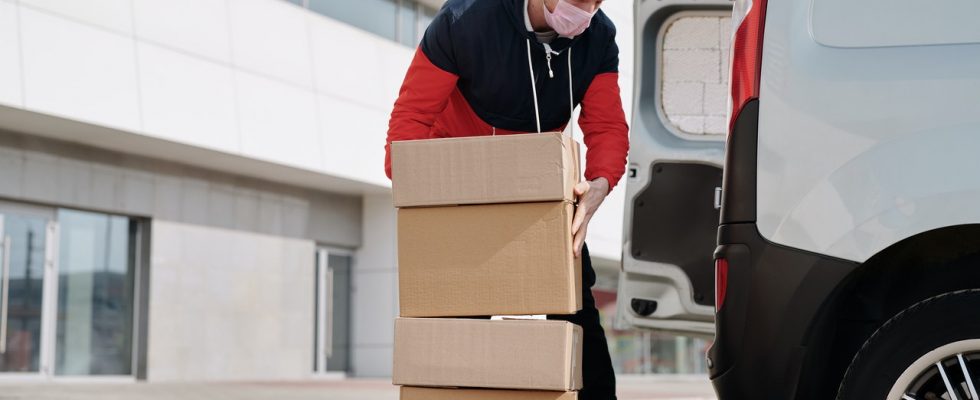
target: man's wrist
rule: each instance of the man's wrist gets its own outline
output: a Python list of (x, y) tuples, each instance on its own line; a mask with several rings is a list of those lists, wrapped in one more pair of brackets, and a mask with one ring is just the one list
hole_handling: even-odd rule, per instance
[(606, 194), (608, 194), (610, 190), (610, 184), (608, 180), (604, 177), (598, 177), (592, 180), (589, 182), (599, 185), (605, 189)]

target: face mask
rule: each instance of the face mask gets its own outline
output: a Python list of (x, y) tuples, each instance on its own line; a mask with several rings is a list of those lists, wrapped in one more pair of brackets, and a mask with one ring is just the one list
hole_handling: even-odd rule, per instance
[(555, 30), (560, 36), (571, 38), (582, 34), (589, 26), (594, 13), (590, 13), (586, 11), (565, 2), (565, 0), (559, 0), (553, 12), (549, 11), (546, 5), (542, 2), (544, 9), (544, 17), (549, 26)]

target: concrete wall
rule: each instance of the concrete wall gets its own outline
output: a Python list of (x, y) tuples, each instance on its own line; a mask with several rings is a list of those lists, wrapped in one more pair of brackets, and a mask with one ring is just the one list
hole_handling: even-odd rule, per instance
[(342, 247), (355, 248), (361, 244), (361, 199), (356, 196), (339, 195), (221, 173), (74, 144), (0, 131), (0, 197), (10, 199), (162, 219), (199, 225), (241, 230), (278, 236), (302, 238)]
[(364, 196), (363, 205), (363, 220), (364, 226), (362, 244), (355, 255), (355, 263), (353, 281), (353, 310), (354, 320), (352, 329), (353, 339), (353, 374), (357, 376), (372, 377), (390, 376), (391, 371), (393, 344), (393, 320), (398, 314), (398, 280), (397, 276), (396, 211), (391, 207), (392, 199), (390, 195)]
[(157, 220), (152, 222), (147, 367), (149, 381), (201, 381), (299, 379), (312, 375), (314, 320), (314, 243), (309, 241)]

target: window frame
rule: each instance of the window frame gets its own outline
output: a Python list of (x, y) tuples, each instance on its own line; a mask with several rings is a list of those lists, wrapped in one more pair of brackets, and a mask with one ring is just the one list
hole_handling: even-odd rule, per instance
[[(329, 270), (329, 259), (331, 255), (336, 256), (349, 257), (352, 276), (355, 259), (355, 254), (354, 250), (322, 245), (317, 245), (315, 249), (314, 300), (314, 335), (313, 358), (313, 374), (318, 377), (335, 378), (346, 378), (350, 372), (350, 365), (347, 371), (331, 371), (327, 369), (327, 357), (324, 350), (328, 344), (327, 338), (333, 333), (332, 318), (327, 318), (334, 313), (327, 311), (333, 307), (329, 300), (332, 296), (330, 281), (327, 274)], [(352, 347), (349, 342), (347, 346)], [(348, 330), (352, 329), (348, 325)]]

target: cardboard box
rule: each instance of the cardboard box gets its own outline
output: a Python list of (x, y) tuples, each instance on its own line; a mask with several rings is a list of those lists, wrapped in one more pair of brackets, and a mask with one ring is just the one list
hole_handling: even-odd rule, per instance
[(395, 323), (393, 383), (397, 385), (571, 391), (581, 389), (582, 328), (569, 322), (549, 320), (501, 320), (398, 318)]
[(513, 390), (485, 389), (457, 389), (412, 387), (402, 386), (400, 400), (578, 400), (578, 392), (565, 392), (525, 390), (521, 391)]
[(580, 179), (578, 143), (559, 132), (547, 133), (451, 138), (392, 142), (391, 149), (393, 200), (396, 207), (554, 201), (574, 201), (573, 187)]
[(404, 317), (429, 317), (557, 314), (573, 314), (581, 308), (581, 262), (574, 257), (571, 230), (573, 205), (563, 202), (549, 202), (398, 209), (398, 243), (400, 315)]

